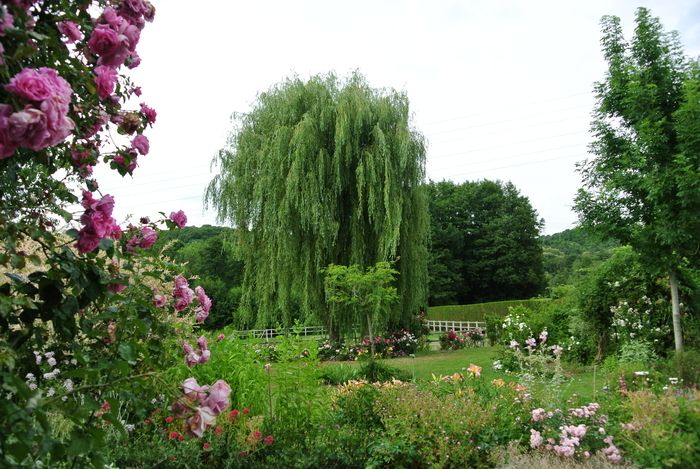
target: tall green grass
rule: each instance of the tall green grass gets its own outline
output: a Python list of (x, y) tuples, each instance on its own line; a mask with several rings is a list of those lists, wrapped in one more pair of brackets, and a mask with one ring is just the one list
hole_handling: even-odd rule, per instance
[(548, 305), (551, 299), (545, 298), (541, 299), (515, 300), (465, 305), (449, 305), (429, 307), (427, 313), (427, 319), (432, 320), (463, 321), (484, 321), (485, 316), (493, 314), (503, 316), (507, 315), (510, 307), (523, 306), (533, 311), (539, 311)]

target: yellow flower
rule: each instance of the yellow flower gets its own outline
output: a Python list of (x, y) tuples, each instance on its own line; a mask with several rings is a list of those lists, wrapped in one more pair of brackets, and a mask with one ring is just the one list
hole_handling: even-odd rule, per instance
[(499, 387), (505, 386), (503, 385), (505, 384), (504, 380), (499, 378), (500, 379), (495, 379), (491, 382), (494, 386)]
[(475, 364), (470, 364), (470, 365), (467, 370), (470, 374), (472, 376), (477, 378), (480, 377), (481, 372), (482, 368)]

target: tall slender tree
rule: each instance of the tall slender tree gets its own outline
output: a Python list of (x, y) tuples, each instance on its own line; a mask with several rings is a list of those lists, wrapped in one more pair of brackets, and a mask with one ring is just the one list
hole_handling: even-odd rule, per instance
[(214, 159), (220, 170), (207, 189), (206, 201), (217, 209), (218, 220), (236, 225), (245, 267), (240, 314), (259, 325), (290, 321), (294, 316), (328, 318), (324, 297), (322, 269), (331, 264), (369, 266), (398, 258), (398, 292), (401, 299), (393, 310), (390, 322), (408, 324), (407, 316), (425, 306), (427, 274), (427, 207), (421, 185), (424, 179), (425, 149), (423, 136), (411, 127), (408, 98), (404, 93), (370, 88), (362, 76), (355, 73), (344, 82), (331, 75), (313, 77), (306, 82), (290, 79), (261, 94), (251, 112), (240, 117), (225, 149)]
[(580, 165), (584, 186), (578, 193), (575, 205), (583, 224), (635, 248), (649, 268), (667, 273), (670, 287), (675, 346), (677, 351), (683, 351), (678, 291), (678, 273), (683, 264), (700, 256), (700, 156), (698, 88), (697, 66), (684, 57), (677, 34), (664, 32), (659, 20), (643, 7), (636, 12), (636, 28), (631, 44), (625, 41), (618, 17), (607, 16), (602, 19), (602, 46), (608, 69), (605, 79), (594, 87), (598, 101), (591, 129), (596, 141), (590, 146), (595, 157)]

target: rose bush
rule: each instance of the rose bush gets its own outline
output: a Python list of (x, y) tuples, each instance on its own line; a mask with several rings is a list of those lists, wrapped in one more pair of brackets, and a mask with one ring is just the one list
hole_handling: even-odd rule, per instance
[[(124, 73), (140, 64), (137, 48), (143, 27), (154, 18), (155, 8), (146, 0), (12, 0), (0, 4), (0, 68), (2, 72), (0, 91), (0, 275), (0, 382), (4, 395), (0, 403), (0, 418), (4, 423), (0, 449), (0, 467), (68, 464), (72, 466), (104, 465), (106, 435), (126, 434), (142, 423), (155, 406), (179, 398), (177, 387), (164, 380), (161, 370), (184, 359), (179, 351), (192, 335), (192, 326), (205, 320), (212, 303), (201, 288), (191, 289), (179, 266), (160, 256), (148, 257), (145, 251), (154, 245), (161, 227), (182, 228), (187, 220), (182, 210), (154, 223), (143, 217), (138, 224), (120, 225), (112, 215), (117, 199), (101, 192), (91, 170), (102, 161), (123, 175), (135, 173), (139, 158), (148, 155), (151, 145), (145, 133), (156, 120), (156, 112), (144, 102), (135, 108), (129, 104), (143, 93)], [(211, 416), (222, 412), (227, 403), (226, 382), (216, 381), (204, 402), (192, 403), (191, 435), (202, 435)], [(206, 342), (200, 342), (199, 363), (207, 356)], [(79, 205), (77, 214), (68, 210)]]

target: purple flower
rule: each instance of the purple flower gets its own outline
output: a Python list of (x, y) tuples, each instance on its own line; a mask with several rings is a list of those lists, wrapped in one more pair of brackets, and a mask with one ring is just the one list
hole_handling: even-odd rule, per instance
[(519, 348), (519, 344), (517, 341), (513, 340), (511, 340), (509, 346), (510, 349), (515, 350)]
[(197, 286), (194, 290), (203, 311), (208, 314), (210, 311), (212, 304), (211, 300), (206, 294), (205, 290), (201, 286)]

